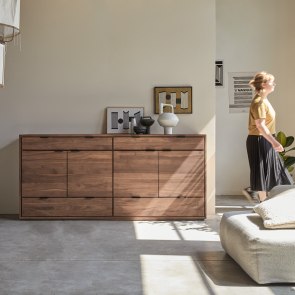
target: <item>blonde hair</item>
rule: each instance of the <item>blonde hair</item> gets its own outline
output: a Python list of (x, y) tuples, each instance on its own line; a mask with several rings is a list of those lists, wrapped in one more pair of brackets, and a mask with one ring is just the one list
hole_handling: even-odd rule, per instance
[(262, 85), (264, 83), (266, 83), (272, 80), (274, 80), (274, 76), (273, 75), (268, 73), (264, 71), (260, 72), (258, 72), (249, 83), (249, 84), (257, 93), (265, 91)]

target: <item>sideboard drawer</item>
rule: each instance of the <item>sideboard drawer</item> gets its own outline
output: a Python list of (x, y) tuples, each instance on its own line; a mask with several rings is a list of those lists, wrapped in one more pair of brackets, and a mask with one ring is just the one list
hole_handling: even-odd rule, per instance
[(48, 217), (91, 217), (106, 216), (104, 217), (112, 216), (112, 198), (22, 198), (22, 217), (41, 217), (45, 218)]
[(118, 137), (114, 137), (114, 150), (205, 150), (205, 137), (201, 136), (160, 136), (162, 137), (153, 136), (146, 137), (142, 136)]
[(65, 137), (59, 136), (48, 136), (25, 136), (21, 137), (22, 150), (112, 150), (112, 138), (110, 137), (82, 136), (69, 136)]
[(140, 198), (118, 198), (114, 200), (114, 216), (118, 217), (181, 217), (204, 218), (205, 214), (204, 209), (204, 198)]

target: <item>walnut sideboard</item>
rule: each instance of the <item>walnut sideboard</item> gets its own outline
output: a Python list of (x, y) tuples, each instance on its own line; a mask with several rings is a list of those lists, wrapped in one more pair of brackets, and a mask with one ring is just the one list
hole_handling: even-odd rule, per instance
[(172, 219), (185, 220), (202, 219), (206, 218), (205, 185), (205, 135), (121, 135), (20, 135), (20, 219), (106, 219), (129, 220), (165, 220)]

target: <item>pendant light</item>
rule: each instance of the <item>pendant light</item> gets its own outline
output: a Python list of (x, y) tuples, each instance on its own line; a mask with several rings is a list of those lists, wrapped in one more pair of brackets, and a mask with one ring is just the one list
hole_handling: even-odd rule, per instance
[(12, 41), (16, 35), (20, 33), (19, 29), (20, 15), (20, 0), (0, 0), (0, 86), (4, 87), (4, 67), (5, 63), (6, 43)]

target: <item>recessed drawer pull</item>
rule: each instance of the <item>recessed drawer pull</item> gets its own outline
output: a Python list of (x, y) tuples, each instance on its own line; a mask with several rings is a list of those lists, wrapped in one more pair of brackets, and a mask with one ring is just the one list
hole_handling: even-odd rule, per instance
[(47, 197), (39, 197), (40, 200), (47, 200), (49, 198)]
[(41, 136), (38, 138), (50, 138), (47, 136)]
[(139, 196), (131, 196), (131, 198), (142, 198)]
[(87, 139), (91, 138), (94, 138), (94, 136), (84, 136), (84, 138), (89, 138)]
[(84, 197), (84, 199), (91, 200), (89, 199), (94, 199), (96, 197)]

